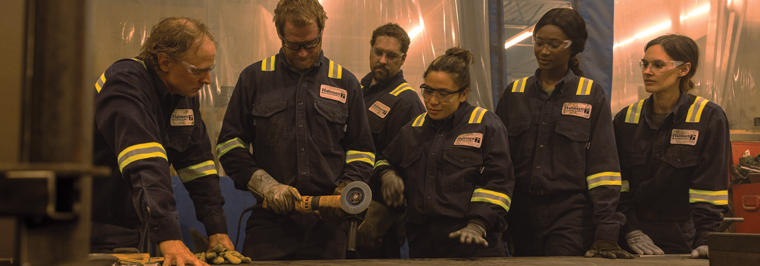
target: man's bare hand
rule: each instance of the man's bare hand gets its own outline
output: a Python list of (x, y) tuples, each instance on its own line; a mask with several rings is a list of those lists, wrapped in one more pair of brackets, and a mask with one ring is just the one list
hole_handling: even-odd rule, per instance
[(162, 265), (165, 266), (177, 265), (178, 266), (209, 266), (208, 264), (197, 259), (191, 251), (187, 247), (182, 241), (178, 240), (167, 240), (169, 241), (164, 241), (159, 244), (160, 251), (164, 257), (164, 261)]

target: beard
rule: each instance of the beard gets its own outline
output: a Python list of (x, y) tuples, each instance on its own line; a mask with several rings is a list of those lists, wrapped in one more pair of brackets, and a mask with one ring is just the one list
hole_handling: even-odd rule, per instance
[(302, 71), (305, 71), (311, 68), (319, 59), (320, 53), (318, 52), (309, 53), (306, 57), (302, 58), (298, 56), (297, 52), (293, 52), (289, 53), (286, 53), (286, 57), (288, 61), (292, 68)]
[(390, 72), (386, 65), (376, 66), (372, 71), (373, 79), (375, 79), (378, 83), (386, 81), (391, 78), (390, 77)]

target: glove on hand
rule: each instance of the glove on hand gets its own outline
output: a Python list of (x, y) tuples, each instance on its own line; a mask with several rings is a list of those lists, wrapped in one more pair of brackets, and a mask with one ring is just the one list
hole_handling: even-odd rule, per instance
[(397, 175), (395, 171), (391, 170), (388, 170), (383, 173), (381, 177), (382, 185), (382, 192), (383, 198), (388, 207), (393, 207), (402, 206), (404, 199), (404, 183), (402, 179)]
[(614, 259), (618, 258), (623, 259), (633, 259), (634, 255), (631, 254), (626, 251), (621, 249), (617, 244), (611, 241), (607, 240), (595, 240), (590, 250), (585, 253), (585, 257), (594, 257), (598, 256), (606, 258)]
[(709, 258), (708, 246), (706, 245), (703, 245), (699, 246), (691, 252), (691, 257), (694, 258)]
[[(318, 216), (323, 220), (337, 223), (343, 222), (348, 214), (339, 206), (337, 208), (328, 206), (320, 206), (317, 212)], [(343, 189), (351, 182), (344, 182), (335, 187), (333, 195), (341, 195)]]
[(375, 249), (381, 243), (386, 232), (393, 224), (400, 215), (389, 208), (376, 201), (371, 201), (363, 222), (359, 226), (357, 232), (357, 249), (360, 250), (370, 251)]
[(270, 176), (267, 172), (262, 169), (260, 169), (254, 172), (247, 186), (252, 193), (264, 199), (264, 204), (266, 208), (278, 214), (287, 214), (295, 209), (295, 202), (302, 201), (301, 196), (297, 190), (293, 187), (279, 183)]
[(632, 250), (640, 255), (663, 255), (664, 253), (660, 248), (655, 245), (649, 236), (644, 233), (640, 230), (635, 230), (625, 234), (626, 240), (629, 246)]
[(471, 220), (467, 226), (457, 231), (453, 232), (449, 234), (449, 238), (459, 238), (461, 244), (477, 244), (485, 246), (483, 247), (488, 247), (488, 242), (484, 238), (486, 231), (480, 224), (486, 224), (480, 221)]

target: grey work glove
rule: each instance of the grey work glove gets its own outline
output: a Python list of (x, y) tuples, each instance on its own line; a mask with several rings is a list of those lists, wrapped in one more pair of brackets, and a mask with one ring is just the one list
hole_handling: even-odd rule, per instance
[(620, 258), (621, 259), (633, 259), (634, 255), (631, 254), (626, 251), (621, 249), (617, 244), (611, 241), (607, 240), (595, 240), (590, 250), (585, 253), (585, 257), (602, 257), (612, 259)]
[(359, 225), (357, 233), (357, 249), (367, 251), (375, 250), (381, 243), (387, 231), (393, 224), (400, 215), (389, 208), (380, 203), (375, 201), (371, 201), (363, 222)]
[[(324, 206), (320, 205), (316, 213), (321, 219), (326, 221), (338, 223), (343, 222), (348, 214), (339, 206), (338, 207)], [(351, 182), (343, 182), (337, 186), (334, 190), (333, 195), (341, 195), (343, 189)]]
[(486, 231), (481, 224), (485, 224), (481, 221), (478, 221), (475, 219), (469, 222), (467, 226), (461, 229), (456, 231), (449, 234), (449, 238), (459, 238), (461, 244), (477, 244), (488, 248), (488, 242), (484, 238)]
[(692, 250), (691, 255), (692, 258), (709, 258), (708, 246), (706, 245), (700, 245), (702, 246), (698, 246), (696, 249)]
[(302, 200), (300, 195), (296, 188), (282, 184), (273, 179), (267, 172), (262, 169), (260, 169), (253, 173), (250, 180), (247, 185), (248, 189), (254, 194), (264, 199), (264, 207), (278, 214), (287, 214), (295, 209), (295, 202), (299, 202)]
[(635, 230), (625, 234), (626, 241), (632, 250), (640, 255), (663, 255), (664, 253), (659, 247), (655, 245), (649, 236), (644, 233), (640, 230)]
[(402, 179), (397, 175), (395, 171), (391, 170), (386, 170), (381, 177), (382, 184), (381, 191), (386, 204), (390, 207), (395, 207), (403, 205), (404, 195), (404, 183)]

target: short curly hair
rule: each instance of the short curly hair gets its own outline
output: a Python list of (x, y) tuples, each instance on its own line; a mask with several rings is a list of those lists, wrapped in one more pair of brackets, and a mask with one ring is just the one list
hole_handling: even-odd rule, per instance
[(282, 37), (286, 21), (290, 21), (294, 26), (301, 27), (306, 26), (312, 23), (316, 22), (320, 32), (324, 29), (325, 23), (328, 18), (321, 4), (316, 0), (280, 0), (274, 12), (273, 20), (275, 23), (278, 34)]
[(410, 45), (410, 39), (408, 33), (396, 23), (388, 23), (379, 27), (373, 31), (372, 37), (370, 43), (373, 47), (375, 43), (378, 36), (386, 36), (395, 38), (400, 41), (401, 45), (401, 49), (400, 49), (402, 53), (407, 53)]
[(201, 45), (195, 45), (205, 38), (209, 38), (216, 46), (216, 42), (207, 26), (197, 19), (184, 17), (170, 17), (163, 19), (152, 28), (150, 35), (143, 45), (139, 57), (145, 62), (147, 66), (157, 70), (159, 69), (158, 62), (158, 55), (162, 53), (167, 55), (172, 58), (182, 60), (191, 49), (199, 49)]

